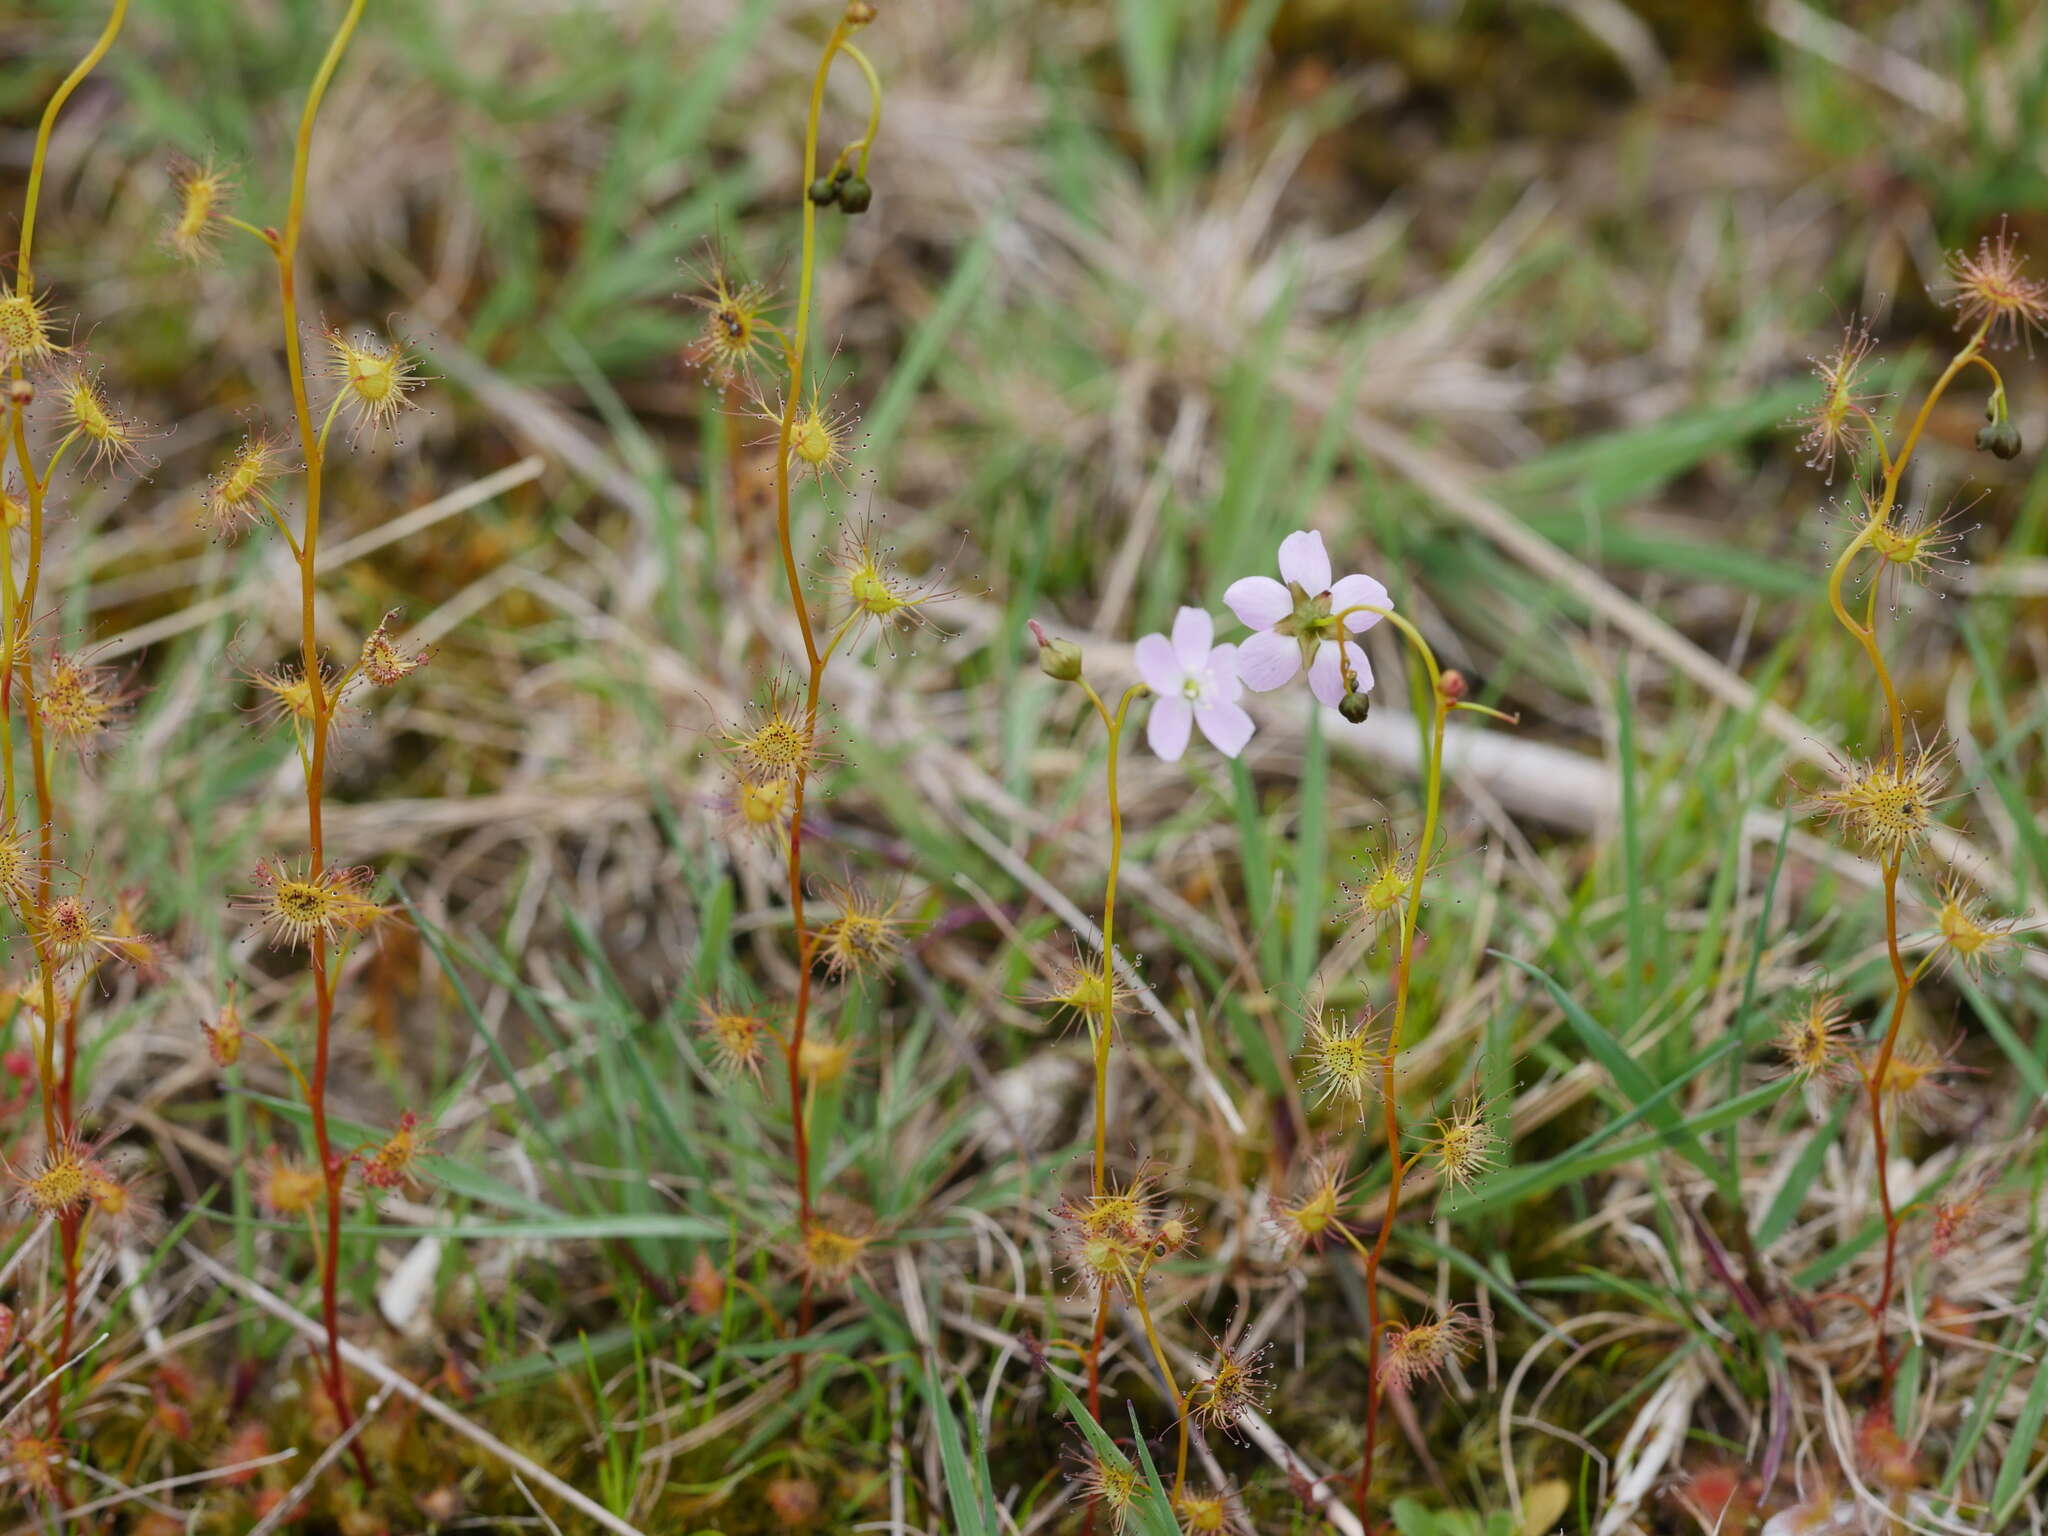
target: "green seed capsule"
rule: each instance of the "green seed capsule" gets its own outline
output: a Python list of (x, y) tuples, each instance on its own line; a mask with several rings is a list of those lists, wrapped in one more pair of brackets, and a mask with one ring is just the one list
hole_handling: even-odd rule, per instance
[(1082, 677), (1083, 659), (1081, 649), (1072, 641), (1061, 639), (1050, 641), (1041, 647), (1039, 661), (1041, 669), (1047, 676), (1062, 682), (1076, 682)]
[(2009, 420), (1992, 422), (1980, 429), (1976, 435), (1976, 446), (1981, 450), (1988, 451), (2001, 460), (2010, 460), (2016, 458), (2022, 450), (2022, 438), (2017, 428)]

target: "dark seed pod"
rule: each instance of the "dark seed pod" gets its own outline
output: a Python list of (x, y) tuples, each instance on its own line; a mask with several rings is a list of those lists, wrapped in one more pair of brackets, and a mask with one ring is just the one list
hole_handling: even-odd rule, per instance
[(1981, 450), (1988, 451), (2001, 460), (2012, 460), (2018, 456), (2023, 446), (2021, 435), (2010, 420), (1991, 422), (1976, 433), (1976, 446)]
[(856, 215), (864, 212), (870, 207), (872, 194), (869, 183), (863, 178), (854, 176), (838, 189), (839, 206), (849, 215)]
[(1344, 719), (1353, 724), (1361, 724), (1369, 717), (1370, 701), (1366, 694), (1356, 691), (1346, 692), (1340, 701), (1338, 708)]
[(821, 206), (828, 206), (839, 199), (839, 185), (828, 177), (819, 177), (811, 182), (807, 190), (807, 196), (812, 203)]

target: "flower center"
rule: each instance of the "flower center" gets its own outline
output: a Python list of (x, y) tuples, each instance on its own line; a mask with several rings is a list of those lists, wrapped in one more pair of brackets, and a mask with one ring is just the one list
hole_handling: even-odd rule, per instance
[(1339, 620), (1332, 614), (1332, 594), (1326, 590), (1313, 596), (1297, 583), (1290, 581), (1288, 587), (1293, 606), (1291, 612), (1274, 626), (1274, 632), (1297, 638), (1304, 666), (1309, 663), (1322, 640), (1338, 638)]
[(396, 386), (394, 366), (391, 359), (365, 353), (351, 359), (351, 383), (358, 396), (367, 403), (378, 404), (390, 398)]
[(793, 450), (802, 461), (813, 466), (823, 465), (832, 458), (834, 445), (829, 427), (815, 412), (797, 425), (792, 440)]

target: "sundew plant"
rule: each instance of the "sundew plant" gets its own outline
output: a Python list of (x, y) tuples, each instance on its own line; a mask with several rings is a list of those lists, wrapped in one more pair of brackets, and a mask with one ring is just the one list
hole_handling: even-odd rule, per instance
[(2025, 8), (1426, 7), (876, 0), (508, 5), (491, 0), (27, 0), (0, 33), (0, 1399), (0, 1500), (21, 1532), (1014, 1536), (2001, 1536), (2048, 1525), (2048, 836), (2048, 482), (2039, 468), (2048, 198), (2034, 144), (2048, 56)]
[[(295, 568), (299, 634), (297, 660), (251, 674), (265, 714), (290, 734), (304, 781), (305, 853), (273, 855), (260, 864), (239, 904), (265, 925), (274, 944), (304, 951), (309, 975), (310, 1052), (304, 1065), (291, 1050), (245, 1023), (231, 996), (204, 1032), (214, 1063), (232, 1067), (251, 1044), (260, 1045), (285, 1067), (308, 1112), (313, 1158), (301, 1168), (279, 1154), (265, 1175), (265, 1204), (280, 1219), (303, 1220), (316, 1256), (326, 1350), (321, 1380), (341, 1434), (352, 1437), (351, 1390), (342, 1357), (338, 1294), (344, 1196), (351, 1177), (370, 1190), (396, 1190), (414, 1179), (424, 1131), (410, 1110), (387, 1139), (343, 1148), (328, 1121), (337, 992), (351, 956), (388, 913), (373, 897), (374, 871), (338, 863), (330, 855), (323, 810), (337, 718), (356, 696), (399, 684), (427, 659), (405, 648), (386, 619), (363, 639), (359, 653), (346, 668), (330, 664), (321, 645), (319, 590), (323, 488), (330, 448), (394, 428), (421, 380), (401, 343), (375, 334), (328, 329), (315, 339), (303, 333), (298, 263), (306, 212), (308, 169), (320, 107), (362, 19), (368, 0), (351, 0), (308, 88), (294, 145), (288, 206), (282, 226), (257, 227), (232, 212), (230, 178), (213, 166), (181, 169), (172, 243), (195, 260), (211, 255), (215, 226), (259, 241), (274, 259), (292, 423), (288, 438), (257, 425), (228, 454), (206, 488), (206, 519), (222, 538), (255, 524), (283, 539)], [(327, 404), (316, 410), (306, 352), (316, 344), (323, 355)], [(297, 470), (297, 515), (281, 500), (287, 468)], [(365, 1484), (376, 1477), (358, 1442), (350, 1448)]]
[(19, 1408), (10, 1458), (31, 1505), (62, 1501), (67, 1421), (66, 1369), (75, 1363), (88, 1240), (142, 1221), (141, 1193), (116, 1165), (81, 1115), (79, 1029), (109, 966), (150, 970), (154, 947), (137, 926), (137, 892), (106, 899), (107, 871), (92, 877), (90, 831), (80, 833), (63, 793), (81, 758), (103, 746), (129, 696), (120, 673), (63, 644), (43, 579), (52, 501), (70, 478), (111, 474), (144, 466), (148, 431), (115, 403), (100, 367), (69, 340), (50, 290), (36, 285), (34, 238), (51, 136), (65, 103), (114, 45), (127, 8), (117, 2), (92, 47), (49, 96), (36, 130), (10, 285), (0, 297), (0, 365), (6, 369), (6, 454), (0, 488), (8, 544), (0, 568), (0, 760), (0, 879), (28, 955), (27, 974), (9, 984), (13, 1035), (31, 1059), (40, 1133), (29, 1147), (15, 1147), (20, 1206), (37, 1224), (24, 1260), (56, 1259), (58, 1293), (20, 1334), (58, 1373), (41, 1402)]

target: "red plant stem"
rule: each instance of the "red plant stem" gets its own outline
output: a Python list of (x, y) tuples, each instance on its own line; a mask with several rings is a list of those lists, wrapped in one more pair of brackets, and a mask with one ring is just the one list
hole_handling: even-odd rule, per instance
[(1885, 864), (1884, 877), (1887, 946), (1896, 986), (1891, 1018), (1865, 1085), (1871, 1112), (1876, 1178), (1885, 1230), (1884, 1257), (1880, 1293), (1874, 1312), (1881, 1376), (1882, 1403), (1888, 1412), (1898, 1365), (1884, 1321), (1895, 1289), (1900, 1222), (1891, 1193), (1888, 1166), (1889, 1141), (1884, 1122), (1883, 1103), (1884, 1087), (1915, 978), (1905, 967), (1899, 940), (1897, 889), (1900, 866), (1896, 857)]
[[(1400, 1151), (1400, 1131), (1395, 1096), (1394, 1061), (1398, 1038), (1390, 1042), (1382, 1068), (1383, 1129), (1389, 1153), (1391, 1172), (1382, 1218), (1364, 1268), (1368, 1329), (1368, 1382), (1361, 1462), (1354, 1494), (1360, 1523), (1366, 1523), (1382, 1392), (1379, 1374), (1381, 1335), (1379, 1271), (1399, 1210), (1405, 1163)], [(1410, 934), (1397, 970), (1398, 995), (1405, 997), (1414, 940)]]
[[(812, 1219), (809, 1142), (800, 1059), (808, 1024), (812, 989), (813, 939), (805, 917), (802, 848), (808, 777), (807, 764), (795, 775), (787, 866), (789, 897), (797, 947), (798, 975), (795, 1006), (785, 1045), (792, 1126), (793, 1153), (799, 1201), (800, 1232), (808, 1232)], [(819, 696), (824, 670), (824, 659), (815, 657), (810, 664), (805, 703), (806, 737), (815, 740)], [(792, 573), (792, 595), (803, 613), (801, 592)], [(784, 540), (787, 547), (786, 501), (787, 487), (783, 485)], [(813, 642), (806, 613), (804, 630), (807, 646)]]
[[(814, 941), (806, 922), (803, 893), (802, 842), (809, 764), (804, 763), (796, 774), (789, 837), (788, 875), (790, 903), (798, 953), (797, 997), (785, 1047), (792, 1122), (792, 1147), (799, 1201), (799, 1234), (807, 1237), (812, 1223), (810, 1146), (800, 1058), (808, 1023), (812, 989)], [(802, 618), (805, 643), (812, 653), (805, 697), (806, 740), (816, 740), (818, 705), (826, 661), (817, 651), (792, 560), (790, 568), (791, 592)], [(809, 1333), (813, 1318), (813, 1291), (808, 1274), (801, 1287), (796, 1324), (798, 1337)], [(784, 552), (788, 556), (786, 454), (779, 476), (781, 526)], [(791, 1386), (801, 1385), (804, 1357), (799, 1353), (791, 1356)]]
[(1432, 718), (1425, 765), (1425, 817), (1416, 852), (1400, 934), (1400, 950), (1394, 977), (1394, 1014), (1382, 1062), (1380, 1088), (1383, 1107), (1383, 1133), (1391, 1170), (1379, 1229), (1364, 1266), (1368, 1319), (1368, 1389), (1361, 1461), (1354, 1489), (1359, 1522), (1366, 1524), (1377, 1439), (1381, 1389), (1379, 1374), (1381, 1319), (1379, 1273), (1399, 1211), (1406, 1166), (1402, 1151), (1395, 1066), (1406, 1026), (1423, 883), (1428, 872), (1441, 815), (1442, 768), (1446, 725), (1453, 703), (1432, 649), (1409, 621), (1393, 613), (1376, 609), (1398, 629), (1425, 669), (1432, 702)]
[[(29, 733), (35, 799), (41, 823), (37, 910), (47, 915), (53, 902), (58, 810), (49, 769), (47, 742), (32, 665), (26, 657), (29, 616), (42, 569), (44, 486), (30, 479), (29, 564), (16, 616), (17, 632), (8, 647), (20, 661), (22, 702)], [(73, 1092), (76, 1052), (76, 1007), (59, 1008), (56, 983), (58, 961), (44, 931), (31, 935), (37, 961), (44, 1035), (44, 1123), (46, 1143), (53, 1147), (76, 1134)], [(59, 1239), (64, 1295), (57, 1360), (68, 1362), (75, 1339), (83, 1213), (75, 1210), (59, 1219)], [(62, 1430), (64, 1393), (60, 1382), (50, 1391), (49, 1434), (55, 1440)], [(19, 413), (15, 414), (16, 453), (26, 475), (32, 475)], [(61, 1042), (60, 1065), (54, 1075), (49, 1069), (58, 1038)]]
[[(325, 54), (307, 98), (295, 144), (292, 189), (284, 230), (275, 242), (285, 346), (295, 422), (305, 460), (304, 526), (298, 549), (302, 667), (308, 690), (310, 742), (305, 761), (309, 872), (316, 880), (325, 870), (323, 803), (329, 735), (334, 703), (323, 682), (317, 632), (317, 576), (325, 439), (314, 427), (299, 328), (296, 263), (305, 210), (306, 182), (313, 129), (321, 99), (364, 10), (364, 0), (352, 0)], [(320, 1256), (323, 1323), (328, 1347), (324, 1373), (342, 1436), (348, 1435), (354, 1421), (340, 1350), (338, 1279), (343, 1186), (350, 1161), (333, 1150), (327, 1116), (335, 979), (330, 971), (325, 933), (315, 931), (309, 947), (316, 1021), (315, 1059), (308, 1092), (309, 1110), (325, 1191), (326, 1238)], [(359, 1439), (350, 1439), (351, 1456), (366, 1488), (376, 1481)]]
[[(804, 193), (816, 175), (819, 125), (826, 82), (834, 59), (847, 38), (844, 19), (835, 26), (821, 54), (814, 77), (807, 115), (803, 175), (799, 191), (802, 222), (802, 255), (797, 313), (785, 354), (790, 381), (778, 431), (774, 473), (777, 542), (793, 610), (798, 621), (808, 669), (805, 696), (806, 740), (815, 741), (821, 689), (829, 654), (819, 648), (794, 550), (791, 522), (790, 454), (795, 417), (802, 384), (815, 263), (817, 206)], [(800, 1060), (811, 1007), (814, 941), (805, 918), (803, 868), (803, 828), (810, 764), (805, 760), (796, 771), (788, 838), (787, 877), (799, 972), (793, 1014), (784, 1044), (792, 1127), (792, 1148), (799, 1203), (799, 1235), (807, 1238), (812, 1224), (810, 1148)], [(801, 1293), (796, 1331), (807, 1333), (811, 1322), (811, 1288), (806, 1282)], [(793, 1379), (801, 1379), (801, 1355), (792, 1358)]]
[[(0, 684), (0, 710), (10, 706), (15, 668), (20, 667), (24, 710), (30, 729), (38, 811), (42, 818), (39, 911), (48, 913), (55, 860), (55, 816), (44, 737), (27, 644), (41, 572), (46, 481), (39, 479), (30, 457), (22, 411), (10, 409), (12, 442), (29, 500), (29, 552), (23, 587), (7, 640), (6, 684)], [(34, 295), (31, 257), (38, 205), (52, 133), (63, 104), (110, 51), (126, 19), (129, 0), (115, 0), (93, 45), (55, 89), (40, 118), (25, 191), (15, 266), (16, 293)], [(33, 937), (41, 976), (44, 1039), (40, 1077), (46, 1145), (75, 1133), (72, 1091), (76, 1050), (76, 1013), (69, 1009), (62, 1025), (64, 1066), (60, 1085), (51, 1083), (51, 1035), (60, 1028), (55, 1007), (55, 959), (43, 935)], [(74, 1210), (59, 1221), (64, 1277), (64, 1305), (59, 1363), (69, 1362), (76, 1321), (79, 1250), (85, 1214)], [(56, 1439), (62, 1427), (63, 1384), (55, 1383), (50, 1392), (50, 1433)], [(6, 813), (11, 822), (16, 809), (10, 732), (6, 773)], [(12, 548), (0, 548), (0, 558), (8, 562), (7, 585), (12, 588)], [(60, 1479), (56, 1491), (59, 1506), (68, 1505), (68, 1492)], [(10, 370), (16, 380), (26, 376), (18, 359)], [(54, 475), (54, 457), (44, 473)]]
[[(1888, 1179), (1889, 1140), (1884, 1121), (1884, 1096), (1891, 1063), (1917, 973), (1908, 973), (1901, 951), (1897, 891), (1901, 860), (1895, 855), (1883, 863), (1887, 952), (1896, 988), (1890, 1018), (1872, 1066), (1863, 1076), (1872, 1130), (1875, 1173), (1884, 1228), (1884, 1256), (1879, 1299), (1872, 1313), (1880, 1366), (1882, 1412), (1889, 1413), (1898, 1362), (1892, 1350), (1886, 1317), (1897, 1282), (1897, 1249), (1901, 1223)], [(1866, 617), (1859, 624), (1844, 602), (1841, 588), (1856, 554), (1869, 543), (1871, 531), (1890, 518), (1906, 468), (1937, 403), (1948, 387), (1972, 361), (1983, 361), (1980, 350), (1988, 334), (1991, 319), (1988, 315), (1930, 388), (1898, 453), (1885, 455), (1883, 484), (1869, 524), (1838, 558), (1829, 578), (1828, 595), (1833, 614), (1863, 648), (1881, 685), (1887, 706), (1893, 762), (1903, 764), (1906, 756), (1903, 706), (1876, 634), (1877, 599), (1882, 573), (1873, 575)], [(1882, 451), (1882, 436), (1872, 431)]]

